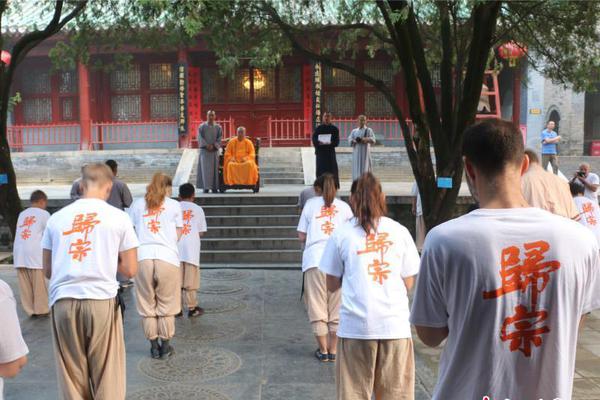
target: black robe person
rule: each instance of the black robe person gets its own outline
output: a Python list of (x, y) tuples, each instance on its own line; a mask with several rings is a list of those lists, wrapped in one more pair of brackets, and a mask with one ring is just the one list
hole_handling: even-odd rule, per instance
[[(336, 186), (339, 190), (339, 178), (335, 147), (339, 146), (339, 131), (337, 127), (331, 124), (321, 124), (315, 130), (312, 137), (312, 141), (315, 148), (316, 160), (316, 176), (318, 177), (325, 173), (330, 173), (334, 175)], [(318, 136), (322, 134), (331, 134), (331, 144), (318, 144)]]

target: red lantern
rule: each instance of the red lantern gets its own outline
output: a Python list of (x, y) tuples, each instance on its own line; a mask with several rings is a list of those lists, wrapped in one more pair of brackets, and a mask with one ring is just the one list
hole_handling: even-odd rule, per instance
[(509, 61), (509, 66), (513, 68), (516, 64), (517, 60), (525, 55), (527, 51), (526, 47), (515, 42), (511, 42), (503, 43), (498, 49), (498, 54), (500, 58), (505, 59)]
[(11, 59), (11, 55), (8, 51), (2, 50), (0, 54), (0, 61), (8, 66), (9, 64), (10, 66)]

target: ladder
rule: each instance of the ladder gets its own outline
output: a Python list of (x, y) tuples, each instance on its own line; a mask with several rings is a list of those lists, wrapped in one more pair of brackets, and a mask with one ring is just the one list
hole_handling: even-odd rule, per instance
[[(485, 70), (484, 83), (485, 87), (483, 87), (478, 108), (478, 112), (475, 119), (497, 118), (501, 118), (501, 113), (500, 98), (498, 82), (498, 75), (496, 71), (492, 70)], [(490, 112), (482, 113), (479, 110), (482, 104), (486, 104)], [(491, 105), (493, 100), (493, 106)]]

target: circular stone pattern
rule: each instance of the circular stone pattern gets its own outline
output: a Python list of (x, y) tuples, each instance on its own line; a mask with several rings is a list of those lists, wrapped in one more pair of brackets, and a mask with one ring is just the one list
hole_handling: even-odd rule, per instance
[(141, 360), (139, 364), (139, 368), (141, 372), (150, 377), (158, 380), (170, 382), (197, 382), (224, 377), (233, 373), (239, 369), (241, 365), (241, 360), (238, 355), (226, 349), (202, 347), (195, 350), (178, 353), (177, 352), (167, 360), (155, 360), (148, 357)]
[(205, 286), (200, 289), (200, 293), (209, 294), (219, 294), (223, 295), (234, 294), (241, 294), (247, 292), (247, 287), (240, 285), (236, 285), (234, 284), (232, 285), (224, 283), (222, 284), (213, 284)]
[(244, 302), (234, 299), (229, 298), (225, 298), (221, 296), (201, 296), (199, 299), (199, 304), (204, 310), (206, 314), (214, 314), (225, 313), (244, 310), (246, 308), (246, 304)]
[(239, 280), (244, 279), (250, 276), (250, 271), (234, 270), (214, 270), (212, 271), (203, 272), (201, 276), (203, 279), (212, 280), (224, 281), (231, 280)]
[(228, 397), (218, 392), (211, 389), (199, 387), (193, 387), (179, 384), (177, 385), (169, 385), (149, 388), (134, 392), (130, 395), (126, 396), (128, 400), (179, 400), (183, 399), (190, 400), (230, 400)]
[(225, 322), (207, 322), (205, 317), (199, 320), (189, 321), (191, 320), (178, 319), (176, 325), (176, 338), (186, 340), (197, 342), (209, 342), (221, 340), (229, 340), (237, 338), (243, 335), (246, 331), (244, 326), (240, 326), (233, 323)]

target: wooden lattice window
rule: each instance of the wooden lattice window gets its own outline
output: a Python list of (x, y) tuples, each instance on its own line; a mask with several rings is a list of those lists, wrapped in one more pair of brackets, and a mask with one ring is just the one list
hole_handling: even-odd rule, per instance
[(111, 86), (112, 91), (116, 92), (120, 92), (140, 90), (141, 84), (141, 75), (140, 68), (139, 64), (135, 64), (126, 69), (120, 69), (112, 71), (110, 80)]
[(355, 115), (355, 105), (356, 107), (355, 92), (327, 92), (324, 97), (324, 102), (325, 106), (324, 110), (332, 113), (334, 118), (337, 117), (351, 117)]
[(177, 118), (178, 112), (178, 96), (175, 94), (152, 94), (150, 97), (150, 115), (151, 119), (173, 119)]
[(375, 91), (369, 91), (365, 93), (365, 114), (369, 117), (389, 117), (394, 116), (391, 106), (382, 93)]
[(111, 110), (112, 120), (117, 121), (139, 121), (141, 118), (141, 95), (117, 95), (111, 97)]
[(275, 70), (265, 70), (253, 69), (254, 89), (254, 96), (255, 102), (260, 103), (276, 103), (276, 87)]
[(39, 69), (34, 69), (29, 73), (22, 77), (22, 85), (21, 85), (23, 94), (28, 95), (30, 94), (33, 95), (51, 94), (51, 78), (50, 74), (47, 70)]
[(216, 68), (204, 68), (201, 75), (202, 81), (202, 99), (203, 103), (221, 103), (225, 102), (225, 78), (221, 76)]
[(117, 94), (111, 96), (111, 116), (113, 121), (138, 121), (142, 119), (141, 95), (140, 91), (141, 87), (141, 73), (139, 64), (135, 64), (126, 69), (115, 70), (111, 72), (110, 81), (111, 90)]
[(60, 119), (63, 121), (75, 121), (78, 117), (77, 112), (78, 108), (77, 105), (78, 99), (77, 94), (78, 90), (78, 75), (76, 70), (69, 70), (65, 71), (61, 71), (58, 75), (60, 114)]
[(49, 97), (39, 97), (35, 98), (23, 99), (23, 114), (24, 122), (30, 124), (47, 123), (52, 122), (52, 99)]
[[(323, 79), (325, 86), (334, 87), (354, 87), (356, 80), (354, 76), (346, 71), (326, 66), (323, 69)], [(352, 64), (347, 62), (345, 63), (350, 65)]]
[(290, 66), (292, 67), (284, 66), (279, 71), (279, 91), (280, 101), (283, 102), (296, 103), (301, 102), (302, 92), (302, 85), (301, 68), (297, 66)]
[[(364, 72), (368, 75), (374, 78), (383, 82), (390, 88), (392, 88), (395, 73), (390, 62), (376, 61), (366, 61), (364, 64)], [(372, 87), (371, 85), (365, 82), (366, 86)]]
[(228, 101), (232, 103), (245, 103), (249, 102), (250, 98), (250, 71), (247, 69), (237, 69), (234, 73), (232, 78), (229, 79), (228, 92)]
[(176, 89), (176, 75), (174, 65), (169, 63), (156, 63), (149, 65), (149, 86), (150, 90), (159, 89)]

